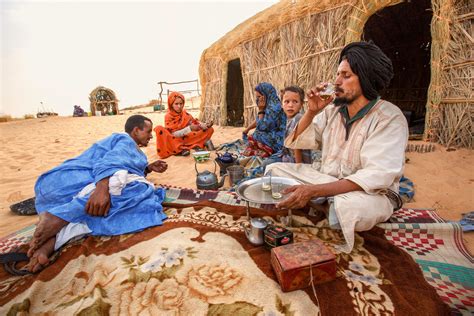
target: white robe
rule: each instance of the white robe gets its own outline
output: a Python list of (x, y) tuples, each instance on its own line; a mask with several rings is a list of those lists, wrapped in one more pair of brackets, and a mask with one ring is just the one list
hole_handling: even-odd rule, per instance
[(403, 173), (405, 158), (405, 150), (408, 140), (408, 128), (406, 119), (399, 108), (387, 101), (379, 100), (365, 116), (353, 123), (347, 140), (343, 117), (339, 112), (339, 108), (332, 104), (329, 105), (313, 119), (313, 123), (298, 137), (294, 140), (294, 133), (290, 134), (285, 141), (285, 146), (294, 149), (322, 149), (322, 162), (311, 165), (303, 164), (276, 163), (267, 166), (267, 173), (271, 171), (272, 175), (295, 178), (305, 183), (320, 184), (346, 179), (358, 184), (364, 191), (351, 192), (335, 196), (333, 207), (347, 243), (342, 250), (349, 253), (352, 249), (354, 244), (354, 231), (364, 231), (370, 229), (380, 222), (386, 221), (391, 215), (394, 207), (385, 194), (389, 189), (398, 193), (399, 181)]

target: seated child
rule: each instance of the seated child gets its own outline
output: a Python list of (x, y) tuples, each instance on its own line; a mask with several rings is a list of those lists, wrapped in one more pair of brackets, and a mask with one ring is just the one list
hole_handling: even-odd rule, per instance
[[(288, 86), (282, 92), (282, 106), (287, 118), (285, 134), (285, 138), (292, 132), (303, 115), (300, 111), (304, 101), (304, 90), (298, 86)], [(262, 167), (264, 168), (268, 165), (275, 162), (304, 163), (312, 164), (311, 150), (290, 149), (283, 146), (281, 150), (271, 156), (263, 162)]]

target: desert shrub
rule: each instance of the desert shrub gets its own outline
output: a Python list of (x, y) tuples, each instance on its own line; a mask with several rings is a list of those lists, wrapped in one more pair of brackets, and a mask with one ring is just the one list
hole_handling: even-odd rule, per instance
[(12, 121), (12, 117), (9, 115), (1, 115), (0, 118), (0, 123), (11, 121)]
[(160, 104), (160, 101), (156, 99), (153, 99), (149, 101), (147, 106), (154, 106)]

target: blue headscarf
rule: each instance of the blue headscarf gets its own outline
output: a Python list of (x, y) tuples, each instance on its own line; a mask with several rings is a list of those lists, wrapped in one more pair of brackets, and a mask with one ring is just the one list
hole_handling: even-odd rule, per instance
[(266, 82), (263, 82), (258, 84), (255, 88), (255, 90), (266, 97), (266, 106), (265, 111), (268, 115), (270, 111), (275, 112), (277, 112), (282, 111), (281, 102), (279, 98), (276, 90), (271, 84)]
[(282, 148), (284, 139), (286, 124), (286, 116), (281, 106), (281, 102), (279, 98), (276, 90), (270, 83), (262, 82), (255, 87), (255, 90), (266, 97), (266, 102), (265, 115), (263, 119), (259, 119), (257, 115), (257, 124), (255, 133), (253, 135), (254, 139), (272, 148), (276, 152)]

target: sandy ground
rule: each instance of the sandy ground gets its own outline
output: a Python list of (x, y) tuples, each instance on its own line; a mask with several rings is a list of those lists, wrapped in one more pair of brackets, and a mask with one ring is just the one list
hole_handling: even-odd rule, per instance
[[(0, 172), (0, 237), (37, 222), (37, 216), (17, 216), (10, 212), (9, 205), (33, 196), (35, 180), (39, 175), (66, 160), (79, 154), (96, 141), (109, 135), (113, 132), (121, 132), (130, 111), (124, 115), (115, 116), (79, 118), (67, 117), (55, 117), (15, 121), (0, 124), (1, 157)], [(474, 152), (464, 149), (448, 152), (441, 146), (437, 146), (433, 153), (407, 153), (408, 160), (405, 175), (415, 182), (416, 191), (415, 200), (404, 207), (436, 209), (442, 218), (459, 221), (461, 214), (474, 209)], [(196, 173), (193, 158), (189, 157), (171, 157), (167, 159), (169, 170), (163, 174), (153, 174), (148, 177), (155, 183), (170, 184), (183, 187), (195, 188)], [(223, 127), (215, 127), (213, 141), (215, 145), (239, 138), (243, 128)], [(155, 144), (153, 139), (145, 150), (150, 162), (158, 159), (155, 150)], [(474, 232), (463, 235), (466, 245), (472, 255), (474, 252)], [(154, 125), (164, 123), (164, 113), (144, 113), (153, 120)], [(213, 170), (212, 161), (198, 166), (200, 170)], [(198, 111), (189, 111), (197, 118)]]

